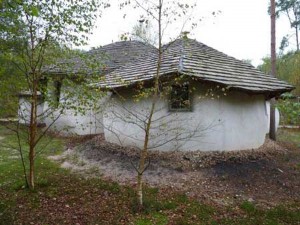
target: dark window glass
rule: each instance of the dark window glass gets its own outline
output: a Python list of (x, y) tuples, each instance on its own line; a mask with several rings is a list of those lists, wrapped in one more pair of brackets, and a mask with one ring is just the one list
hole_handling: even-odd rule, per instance
[(189, 87), (188, 84), (183, 84), (181, 85), (173, 85), (171, 90), (170, 103), (170, 109), (173, 110), (181, 110), (183, 111), (192, 109), (191, 108), (189, 91)]
[(62, 82), (60, 81), (54, 81), (54, 102), (57, 107), (59, 104), (60, 99), (61, 91)]

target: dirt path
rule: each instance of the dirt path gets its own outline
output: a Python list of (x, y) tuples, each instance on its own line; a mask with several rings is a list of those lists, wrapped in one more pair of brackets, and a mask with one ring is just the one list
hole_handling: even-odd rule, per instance
[[(202, 201), (211, 202), (222, 205), (229, 205), (240, 202), (245, 200), (254, 202), (263, 206), (273, 206), (285, 202), (300, 201), (300, 149), (291, 148), (287, 148), (271, 141), (267, 141), (264, 146), (257, 150), (253, 150), (229, 153), (203, 153), (199, 152), (189, 153), (171, 152), (173, 153), (162, 153), (154, 152), (150, 154), (150, 164), (144, 175), (145, 182), (154, 187), (171, 188), (174, 190), (181, 191)], [(61, 156), (53, 158), (62, 162), (62, 167), (69, 168), (77, 173), (81, 173), (85, 176), (99, 176), (100, 173), (105, 179), (109, 179), (124, 184), (135, 185), (136, 180), (136, 172), (133, 165), (137, 165), (138, 159), (138, 151), (134, 149), (120, 147), (95, 138), (82, 144), (76, 148), (70, 149)]]

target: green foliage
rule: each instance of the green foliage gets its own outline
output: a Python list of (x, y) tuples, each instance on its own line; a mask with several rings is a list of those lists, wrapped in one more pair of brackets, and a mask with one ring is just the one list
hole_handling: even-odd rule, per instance
[[(1, 20), (3, 17), (3, 24), (0, 28), (0, 54), (8, 56), (14, 56), (10, 58), (26, 78), (30, 77), (29, 81), (33, 82), (37, 79), (41, 78), (41, 74), (45, 65), (55, 62), (60, 56), (57, 50), (63, 49), (67, 46), (78, 46), (86, 43), (88, 38), (87, 36), (91, 31), (97, 17), (101, 13), (99, 8), (102, 4), (100, 0), (68, 1), (59, 0), (43, 1), (42, 0), (34, 1), (29, 0), (25, 1), (12, 0), (10, 1), (3, 1), (0, 6)], [(28, 84), (30, 90), (32, 85)]]
[[(20, 72), (13, 64), (10, 59), (0, 54), (0, 64), (5, 66), (1, 66), (0, 71), (0, 105), (3, 107), (0, 107), (0, 118), (7, 117), (16, 117), (17, 112), (18, 108), (18, 97), (17, 93), (19, 93), (26, 84), (25, 77), (21, 76)], [(17, 80), (16, 77), (20, 77)]]
[(288, 17), (290, 24), (291, 28), (295, 29), (296, 34), (292, 35), (287, 35), (287, 36), (283, 38), (281, 45), (281, 50), (282, 50), (287, 46), (289, 42), (288, 38), (294, 36), (295, 38), (296, 48), (298, 52), (299, 50), (299, 34), (298, 34), (300, 30), (300, 1), (298, 0), (279, 0), (277, 1), (276, 2), (276, 8), (277, 12), (276, 12), (278, 16), (282, 15), (282, 14)]
[(281, 123), (285, 125), (300, 125), (300, 102), (296, 101), (292, 99), (286, 99), (284, 100), (280, 100), (277, 104), (277, 106), (281, 114)]
[[(300, 95), (300, 75), (299, 77), (300, 71), (300, 52), (291, 52), (282, 55), (278, 55), (276, 63), (277, 75), (278, 78), (286, 81), (294, 85), (297, 88), (292, 92), (296, 95)], [(271, 62), (269, 57), (267, 57), (263, 59), (263, 64), (258, 66), (259, 69), (264, 72), (268, 74), (270, 74), (271, 70)]]
[[(45, 41), (56, 41), (60, 43), (71, 43), (77, 45), (84, 43), (87, 39), (86, 33), (90, 32), (96, 19), (99, 14), (99, 8), (101, 4), (99, 1), (77, 1), (49, 0), (51, 1), (34, 0), (36, 1), (28, 0), (25, 1), (12, 0), (8, 1), (3, 1), (1, 5), (1, 14), (3, 15), (5, 23), (1, 32), (6, 32), (6, 37), (18, 37), (27, 39), (32, 38), (30, 35), (31, 32), (34, 36), (35, 45), (44, 44)], [(10, 26), (19, 28), (22, 24), (23, 32), (19, 33), (15, 30), (9, 29)], [(44, 42), (42, 43), (38, 43), (39, 39)]]
[(22, 90), (33, 90), (34, 81), (39, 83), (37, 89), (45, 93), (45, 87), (38, 82), (41, 80), (47, 81), (46, 74), (42, 74), (45, 69), (45, 65), (56, 64), (58, 59), (66, 59), (70, 58), (70, 54), (77, 55), (75, 51), (66, 46), (78, 46), (87, 43), (87, 36), (91, 31), (96, 19), (100, 14), (100, 6), (105, 4), (100, 0), (68, 1), (58, 0), (44, 1), (40, 0), (36, 1), (28, 0), (25, 1), (13, 0), (0, 1), (0, 62), (2, 66), (0, 70), (0, 76), (1, 80), (0, 89), (0, 104), (7, 106), (0, 109), (0, 117), (16, 116), (18, 107), (18, 98), (17, 94)]
[[(44, 133), (37, 135), (38, 114), (39, 96), (39, 90), (45, 95), (45, 80), (47, 80), (47, 69), (46, 65), (52, 64), (57, 61), (57, 57), (60, 57), (60, 53), (64, 53), (68, 48), (65, 46), (78, 46), (86, 43), (100, 12), (99, 7), (103, 4), (98, 0), (76, 0), (72, 1), (58, 0), (51, 0), (47, 1), (41, 0), (9, 0), (5, 1), (1, 1), (0, 8), (1, 22), (4, 22), (0, 27), (0, 55), (10, 59), (19, 70), (21, 74), (14, 74), (14, 79), (18, 79), (17, 75), (21, 75), (27, 81), (27, 85), (23, 88), (30, 93), (28, 100), (31, 104), (29, 115), (30, 128), (27, 137), (29, 149), (28, 155), (30, 159), (29, 183), (30, 189), (34, 189), (34, 167), (36, 159), (35, 149), (45, 134)], [(58, 113), (54, 121), (62, 114)], [(56, 109), (56, 106), (49, 109)], [(59, 97), (54, 98), (59, 100)]]

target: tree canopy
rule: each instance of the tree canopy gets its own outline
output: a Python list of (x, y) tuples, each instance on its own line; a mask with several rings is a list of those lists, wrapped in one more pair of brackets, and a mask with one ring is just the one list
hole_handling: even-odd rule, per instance
[(291, 28), (295, 30), (295, 33), (292, 35), (286, 35), (283, 39), (281, 45), (281, 49), (283, 49), (290, 43), (289, 39), (292, 38), (295, 40), (296, 48), (298, 52), (299, 50), (299, 41), (300, 21), (300, 1), (298, 0), (278, 0), (276, 3), (276, 10), (277, 16), (284, 15), (288, 18)]
[[(298, 51), (293, 51), (286, 54), (278, 55), (276, 63), (277, 72), (277, 76), (278, 78), (286, 81), (294, 85), (297, 88), (292, 92), (295, 94), (300, 96), (300, 52)], [(271, 70), (271, 62), (269, 57), (265, 57), (264, 59), (263, 57), (263, 64), (259, 65), (258, 68), (264, 72), (269, 74)]]

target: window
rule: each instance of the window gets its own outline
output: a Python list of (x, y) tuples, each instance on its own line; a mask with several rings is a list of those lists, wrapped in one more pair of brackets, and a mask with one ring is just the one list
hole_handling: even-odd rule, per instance
[(185, 83), (181, 85), (173, 85), (171, 90), (170, 99), (170, 110), (175, 111), (187, 111), (191, 110), (191, 106), (189, 89), (189, 85), (186, 83)]
[(39, 80), (39, 89), (37, 89), (41, 92), (42, 96), (42, 100), (44, 101), (47, 93), (47, 86), (48, 82), (47, 78), (43, 77), (43, 78)]
[(61, 91), (62, 82), (60, 81), (54, 81), (54, 94), (53, 96), (54, 104), (57, 108), (58, 107), (60, 99)]

